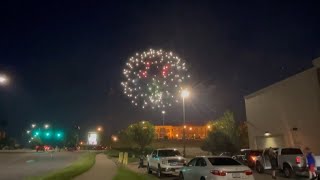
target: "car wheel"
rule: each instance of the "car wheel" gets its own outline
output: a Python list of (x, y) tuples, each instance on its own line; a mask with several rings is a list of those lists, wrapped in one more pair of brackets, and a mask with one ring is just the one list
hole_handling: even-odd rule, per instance
[(180, 172), (179, 175), (179, 180), (184, 180), (184, 177), (182, 172)]
[(160, 165), (158, 165), (157, 173), (157, 177), (160, 178), (162, 177), (162, 174)]
[(147, 168), (147, 172), (148, 174), (152, 174), (152, 171), (148, 163)]
[(286, 178), (290, 178), (293, 177), (294, 173), (292, 169), (289, 165), (284, 165), (283, 171)]
[(256, 171), (259, 173), (263, 173), (264, 171), (264, 169), (260, 162), (257, 162), (256, 167)]

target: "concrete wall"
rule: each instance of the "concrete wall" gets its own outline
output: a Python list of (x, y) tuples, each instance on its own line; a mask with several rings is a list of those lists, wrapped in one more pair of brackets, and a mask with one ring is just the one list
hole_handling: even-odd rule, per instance
[[(311, 148), (315, 153), (320, 154), (320, 84), (318, 72), (319, 70), (316, 66), (310, 69), (263, 89), (245, 97), (245, 102), (248, 127), (250, 148), (264, 148), (260, 146), (294, 146), (303, 148), (307, 146)], [(267, 137), (263, 135), (266, 131), (270, 132), (271, 136)]]

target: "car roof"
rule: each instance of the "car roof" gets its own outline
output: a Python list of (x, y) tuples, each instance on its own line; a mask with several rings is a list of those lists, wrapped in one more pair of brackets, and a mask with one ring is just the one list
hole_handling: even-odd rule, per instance
[(176, 151), (178, 149), (174, 148), (161, 148), (159, 149), (155, 149), (158, 150), (175, 150)]
[(228, 156), (196, 156), (198, 159), (199, 157), (206, 158), (231, 158), (232, 160), (232, 157)]

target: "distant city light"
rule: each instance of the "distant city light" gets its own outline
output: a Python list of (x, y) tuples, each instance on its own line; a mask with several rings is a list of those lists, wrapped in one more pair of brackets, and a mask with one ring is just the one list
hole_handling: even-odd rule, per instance
[(6, 75), (2, 74), (0, 74), (0, 85), (7, 85), (9, 83), (9, 79)]
[(25, 131), (28, 133), (26, 134), (30, 134), (30, 130)]
[(44, 127), (46, 129), (50, 128), (49, 127), (49, 124), (45, 124)]
[(31, 125), (33, 129), (34, 128), (36, 127), (36, 124), (33, 124)]
[(117, 136), (112, 136), (112, 140), (115, 142), (119, 141), (118, 140)]

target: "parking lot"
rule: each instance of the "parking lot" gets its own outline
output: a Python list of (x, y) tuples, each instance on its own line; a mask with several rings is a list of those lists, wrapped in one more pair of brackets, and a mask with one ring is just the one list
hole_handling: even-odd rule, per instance
[[(254, 172), (254, 176), (256, 180), (269, 180), (273, 179), (271, 177), (271, 172), (268, 172), (267, 170), (267, 172), (263, 174), (259, 174), (256, 172)], [(180, 179), (176, 176), (175, 176), (168, 175), (161, 178), (163, 180), (176, 180)], [(282, 175), (284, 174), (279, 173), (277, 173), (277, 180), (289, 180)], [(294, 178), (291, 179), (302, 180), (306, 180), (309, 178), (305, 177), (298, 176)], [(154, 172), (154, 176), (156, 177), (156, 175)]]

